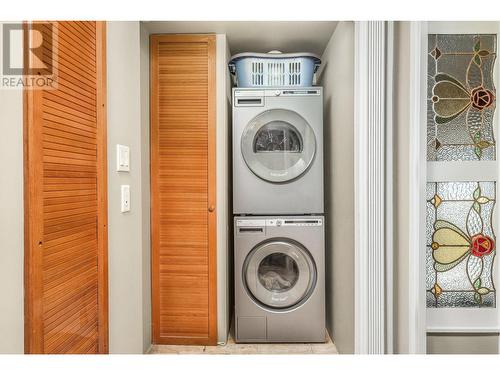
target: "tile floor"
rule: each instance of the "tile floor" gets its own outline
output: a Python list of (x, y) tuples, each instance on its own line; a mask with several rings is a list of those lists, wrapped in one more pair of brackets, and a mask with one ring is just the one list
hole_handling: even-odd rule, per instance
[(318, 344), (236, 344), (231, 334), (226, 345), (210, 346), (165, 345), (153, 345), (148, 354), (338, 354), (336, 347), (328, 335), (326, 343)]

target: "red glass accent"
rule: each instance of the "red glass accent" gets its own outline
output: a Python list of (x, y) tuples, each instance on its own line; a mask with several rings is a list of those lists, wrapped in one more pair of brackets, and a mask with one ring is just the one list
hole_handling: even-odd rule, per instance
[(478, 257), (482, 257), (482, 256), (490, 254), (494, 249), (495, 245), (493, 239), (487, 236), (479, 234), (472, 238), (471, 251), (472, 254)]
[(473, 107), (477, 108), (477, 109), (481, 110), (488, 107), (493, 103), (495, 98), (494, 94), (490, 91), (485, 89), (482, 87), (478, 87), (474, 89), (473, 88), (471, 95), (471, 100)]

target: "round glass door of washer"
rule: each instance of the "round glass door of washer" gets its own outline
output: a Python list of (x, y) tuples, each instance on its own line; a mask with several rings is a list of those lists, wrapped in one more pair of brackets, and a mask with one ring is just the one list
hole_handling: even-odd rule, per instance
[(290, 308), (305, 302), (312, 292), (316, 282), (316, 267), (311, 255), (302, 245), (294, 241), (286, 239), (278, 239), (259, 244), (251, 251), (245, 260), (243, 274), (245, 286), (255, 301), (267, 307), (278, 309)]
[(245, 128), (241, 140), (241, 146), (242, 154), (246, 164), (255, 175), (269, 182), (278, 183), (291, 181), (306, 172), (313, 160), (316, 152), (316, 141), (313, 129), (304, 118), (294, 111), (282, 109), (273, 109), (261, 113), (252, 119)]

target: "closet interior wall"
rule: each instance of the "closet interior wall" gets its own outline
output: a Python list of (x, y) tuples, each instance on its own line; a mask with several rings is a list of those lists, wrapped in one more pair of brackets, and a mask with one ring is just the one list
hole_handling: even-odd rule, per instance
[(324, 130), (325, 164), (325, 204), (326, 216), (325, 220), (326, 250), (326, 290), (327, 328), (340, 354), (354, 354), (354, 243), (354, 190), (354, 48), (354, 22), (343, 21), (338, 23), (322, 56), (322, 65), (317, 75), (320, 85), (324, 87)]
[(231, 178), (230, 156), (231, 152), (231, 78), (227, 67), (231, 54), (226, 34), (216, 34), (216, 96), (217, 100), (216, 119), (216, 146), (217, 204), (218, 208), (217, 219), (217, 292), (218, 296), (217, 313), (218, 336), (217, 340), (219, 344), (226, 344), (232, 317), (232, 248), (232, 235)]

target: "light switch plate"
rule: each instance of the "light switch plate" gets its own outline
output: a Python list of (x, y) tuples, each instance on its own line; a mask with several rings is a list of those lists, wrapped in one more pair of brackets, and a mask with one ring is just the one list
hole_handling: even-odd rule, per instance
[(130, 171), (130, 150), (128, 146), (120, 145), (118, 143), (117, 148), (117, 158), (116, 156), (117, 164), (117, 171), (126, 171), (126, 172)]
[(121, 185), (121, 211), (122, 213), (131, 211), (130, 210), (130, 185)]

